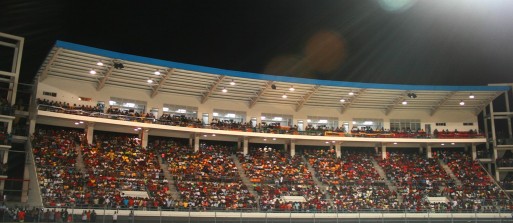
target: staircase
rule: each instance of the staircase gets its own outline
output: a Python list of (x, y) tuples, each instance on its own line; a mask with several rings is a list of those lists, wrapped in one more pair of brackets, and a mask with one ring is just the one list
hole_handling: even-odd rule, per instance
[(455, 183), (456, 186), (462, 186), (462, 182), (457, 178), (453, 172), (443, 160), (439, 159), (438, 161), (441, 166), (451, 178)]
[(75, 149), (75, 151), (77, 155), (75, 166), (75, 167), (80, 173), (85, 174), (87, 172), (86, 169), (84, 162), (81, 146), (78, 144), (76, 144)]
[(156, 156), (158, 157), (158, 161), (160, 165), (160, 167), (163, 171), (165, 179), (168, 181), (168, 185), (170, 193), (171, 196), (173, 200), (180, 200), (180, 197), (177, 188), (175, 187), (175, 183), (172, 176), (168, 170), (168, 166), (167, 164), (163, 162), (162, 158), (160, 156)]
[(373, 157), (370, 159), (374, 167), (378, 173), (381, 178), (382, 178), (389, 189), (391, 191), (395, 192), (397, 195), (397, 199), (399, 204), (401, 204), (403, 202), (403, 198), (397, 191), (397, 187), (388, 179), (386, 174), (382, 167), (380, 166), (374, 157)]
[(255, 191), (252, 183), (246, 175), (242, 166), (237, 156), (234, 154), (235, 155), (231, 155), (231, 157), (237, 168), (239, 175), (241, 179), (244, 184), (248, 189), (248, 190), (256, 199), (258, 196), (258, 195), (256, 191)]
[(334, 206), (333, 201), (331, 197), (331, 194), (327, 190), (328, 186), (322, 183), (316, 176), (316, 172), (314, 169), (310, 164), (306, 158), (306, 157), (303, 156), (302, 158), (304, 163), (305, 163), (308, 170), (312, 175), (312, 178), (316, 186), (320, 188), (321, 190), (326, 196), (327, 201), (329, 202), (332, 207)]

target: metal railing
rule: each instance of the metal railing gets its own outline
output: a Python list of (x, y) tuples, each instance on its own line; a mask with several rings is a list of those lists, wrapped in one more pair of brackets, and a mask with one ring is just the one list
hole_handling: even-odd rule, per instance
[(121, 208), (112, 210), (103, 208), (91, 208), (83, 209), (75, 207), (61, 207), (51, 208), (16, 206), (10, 207), (0, 206), (3, 213), (0, 217), (0, 221), (5, 222), (15, 221), (20, 222), (17, 218), (19, 211), (23, 210), (26, 212), (24, 222), (113, 222), (113, 218), (116, 218), (118, 222), (126, 222), (130, 223), (141, 222), (171, 222), (175, 223), (190, 222), (270, 222), (278, 223), (293, 222), (356, 222), (360, 223), (371, 222), (468, 222), (512, 222), (510, 211), (498, 210), (492, 213), (470, 212), (453, 212), (439, 213), (428, 210), (413, 211), (405, 210), (392, 211), (386, 210), (365, 210), (350, 213), (338, 211), (322, 212), (277, 212), (273, 211), (263, 212), (255, 212), (250, 209), (231, 210), (227, 211), (220, 210), (210, 211), (172, 210), (162, 209), (158, 208), (154, 209), (125, 209)]

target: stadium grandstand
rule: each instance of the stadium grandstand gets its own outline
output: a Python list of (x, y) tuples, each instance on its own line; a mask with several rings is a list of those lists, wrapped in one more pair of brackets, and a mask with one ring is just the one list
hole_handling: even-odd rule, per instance
[[(16, 104), (17, 80), (24, 38), (1, 34), (5, 38), (14, 40), (1, 44), (15, 48), (12, 70), (0, 72), (4, 86), (0, 118), (4, 125), (1, 142), (0, 191), (3, 202), (1, 218), (42, 222), (110, 222), (114, 217), (127, 222), (443, 222), (511, 222), (513, 183), (513, 135), (510, 110), (511, 84), (490, 84), (486, 86), (441, 86), (362, 83), (306, 79), (242, 72), (180, 63), (120, 53), (57, 40), (35, 77), (29, 106)], [(17, 157), (22, 157), (23, 179), (9, 177), (7, 169)]]

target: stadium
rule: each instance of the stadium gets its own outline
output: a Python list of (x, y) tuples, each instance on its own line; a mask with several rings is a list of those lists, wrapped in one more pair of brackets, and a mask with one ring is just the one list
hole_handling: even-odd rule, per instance
[[(2, 34), (2, 45), (14, 48), (12, 69), (0, 73), (6, 89), (1, 118), (4, 125), (2, 145), (2, 164), (3, 221), (11, 220), (72, 222), (76, 221), (109, 222), (114, 218), (130, 222), (504, 222), (511, 221), (512, 163), (513, 147), (510, 106), (511, 84), (491, 84), (484, 86), (453, 86), (386, 84), (318, 80), (242, 72), (174, 62), (122, 53), (57, 40), (36, 75), (29, 103), (25, 107), (16, 103), (17, 83), (24, 41), (21, 37)], [(22, 179), (13, 179), (6, 170), (18, 154), (24, 154)]]

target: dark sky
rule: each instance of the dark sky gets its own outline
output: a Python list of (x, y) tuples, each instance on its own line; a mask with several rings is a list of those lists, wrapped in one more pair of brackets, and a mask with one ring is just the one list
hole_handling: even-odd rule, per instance
[[(500, 82), (513, 82), (513, 15), (513, 1), (505, 0), (340, 0), (319, 0), (197, 1), (193, 0), (175, 1), (73, 1), (41, 0), (37, 1), (1, 0), (0, 5), (0, 32), (26, 37), (21, 82), (30, 82), (55, 41), (60, 40), (126, 53), (185, 63), (242, 71), (321, 79), (377, 83), (451, 85), (481, 85)], [(410, 2), (397, 10), (385, 3), (397, 3)]]

